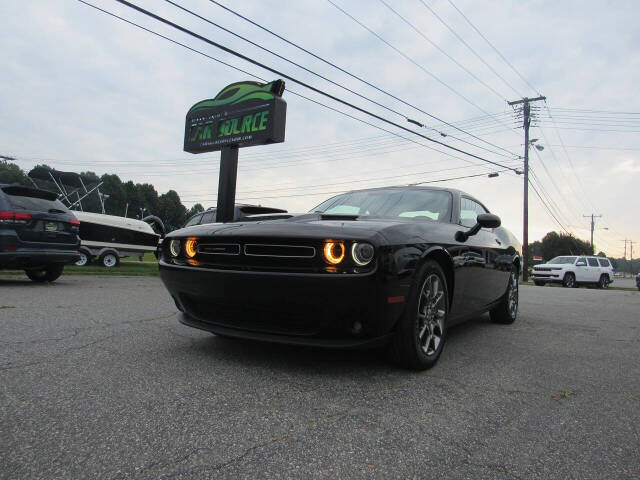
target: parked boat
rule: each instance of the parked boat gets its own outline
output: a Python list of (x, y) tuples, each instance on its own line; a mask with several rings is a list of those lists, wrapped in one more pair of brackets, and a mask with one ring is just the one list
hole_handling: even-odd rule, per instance
[[(147, 252), (155, 252), (160, 239), (164, 234), (164, 226), (158, 217), (148, 216), (140, 220), (138, 219), (106, 214), (104, 208), (105, 195), (99, 191), (102, 183), (73, 172), (64, 172), (43, 167), (36, 167), (30, 171), (28, 175), (37, 187), (35, 180), (52, 183), (59, 190), (59, 199), (69, 207), (80, 222), (79, 234), (81, 241), (80, 260), (75, 264), (81, 266), (88, 265), (95, 258), (105, 267), (116, 267), (122, 257), (141, 256)], [(82, 202), (90, 195), (96, 195), (99, 200), (102, 213), (84, 212)]]

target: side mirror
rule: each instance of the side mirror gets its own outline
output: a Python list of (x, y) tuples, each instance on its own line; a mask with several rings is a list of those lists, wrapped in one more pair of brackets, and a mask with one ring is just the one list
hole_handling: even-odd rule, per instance
[(489, 228), (491, 229), (500, 227), (501, 223), (501, 219), (496, 215), (488, 213), (484, 214), (479, 214), (477, 217), (477, 223), (480, 224), (481, 228)]
[(498, 228), (501, 224), (501, 219), (496, 215), (487, 213), (485, 214), (479, 214), (477, 217), (477, 223), (466, 232), (461, 231), (457, 231), (455, 235), (455, 240), (459, 242), (464, 242), (471, 236), (475, 235), (479, 232), (481, 228)]

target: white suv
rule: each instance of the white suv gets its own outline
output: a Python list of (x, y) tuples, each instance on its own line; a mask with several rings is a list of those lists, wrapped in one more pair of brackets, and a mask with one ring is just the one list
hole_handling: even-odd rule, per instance
[(613, 282), (614, 276), (614, 270), (611, 263), (608, 258), (589, 256), (558, 256), (546, 263), (534, 266), (531, 277), (536, 285), (542, 286), (546, 283), (560, 283), (565, 287), (576, 287), (582, 284), (594, 284), (601, 288), (605, 289)]

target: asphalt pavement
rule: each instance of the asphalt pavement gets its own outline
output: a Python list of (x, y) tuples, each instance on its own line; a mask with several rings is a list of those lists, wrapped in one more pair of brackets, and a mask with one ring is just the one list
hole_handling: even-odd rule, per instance
[(20, 479), (318, 478), (585, 479), (640, 479), (640, 292), (522, 286), (519, 319), (511, 326), (495, 325), (485, 316), (451, 330), (439, 365), (426, 372), (409, 372), (390, 365), (381, 351), (329, 351), (224, 339), (178, 324), (175, 308), (158, 278), (64, 276), (52, 285), (38, 285), (20, 277), (0, 277), (0, 478)]

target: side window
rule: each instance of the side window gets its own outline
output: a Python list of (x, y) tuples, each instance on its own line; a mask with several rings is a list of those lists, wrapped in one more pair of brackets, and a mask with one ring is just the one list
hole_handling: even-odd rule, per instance
[(215, 217), (216, 211), (214, 210), (215, 211), (210, 211), (203, 214), (200, 224), (205, 224), (212, 223), (215, 221)]
[(194, 216), (190, 219), (188, 221), (185, 225), (185, 227), (189, 227), (190, 226), (199, 224), (199, 222), (202, 217), (201, 213), (200, 215), (196, 215)]
[(469, 228), (473, 227), (476, 223), (477, 218), (478, 214), (487, 213), (486, 209), (478, 203), (470, 199), (465, 197), (461, 197), (460, 210), (460, 221), (461, 225)]
[(608, 259), (598, 259), (599, 262), (601, 267), (610, 267), (610, 261), (609, 263)]
[(589, 266), (594, 267), (598, 267), (599, 265), (598, 260), (594, 258), (588, 258), (588, 260)]
[(579, 257), (577, 260), (575, 265), (578, 266), (587, 266), (586, 258), (584, 257)]

